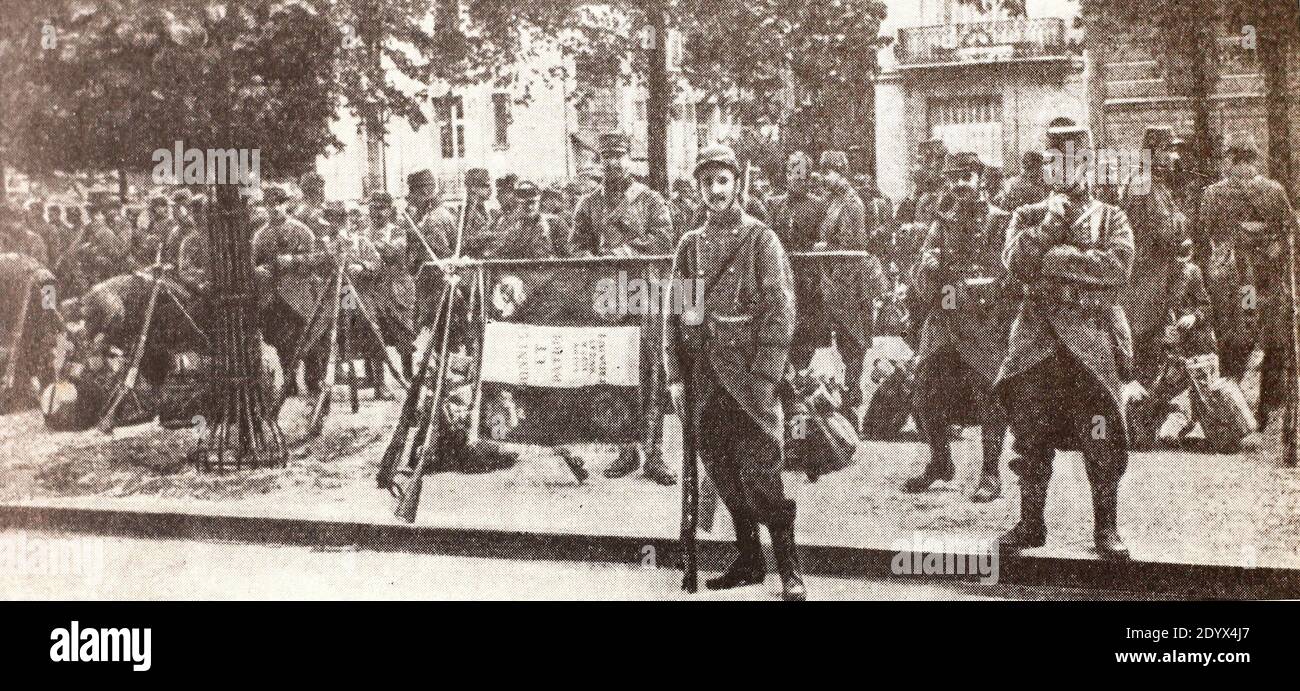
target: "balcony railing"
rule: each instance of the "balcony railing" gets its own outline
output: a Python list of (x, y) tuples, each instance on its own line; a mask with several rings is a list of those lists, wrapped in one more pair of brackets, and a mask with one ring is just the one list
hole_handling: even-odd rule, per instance
[(955, 63), (1002, 62), (1044, 58), (1063, 58), (1070, 55), (1065, 22), (1062, 18), (1019, 19), (910, 28), (900, 29), (894, 50), (901, 66), (913, 66)]

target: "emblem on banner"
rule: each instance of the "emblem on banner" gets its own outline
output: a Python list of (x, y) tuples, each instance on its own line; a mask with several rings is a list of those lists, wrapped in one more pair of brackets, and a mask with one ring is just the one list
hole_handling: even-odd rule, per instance
[(508, 319), (516, 312), (518, 307), (526, 298), (526, 294), (522, 280), (514, 275), (506, 275), (497, 280), (493, 287), (491, 301), (498, 317)]

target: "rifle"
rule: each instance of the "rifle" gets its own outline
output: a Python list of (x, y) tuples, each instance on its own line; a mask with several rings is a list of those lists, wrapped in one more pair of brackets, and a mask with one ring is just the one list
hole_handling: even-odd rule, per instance
[[(1300, 387), (1300, 307), (1298, 307), (1297, 282), (1296, 233), (1300, 231), (1300, 216), (1297, 216), (1290, 232), (1285, 233), (1287, 238), (1287, 264), (1289, 291), (1288, 303), (1289, 311), (1290, 339), (1289, 368), (1285, 368), (1288, 387), (1283, 424), (1283, 433), (1285, 437), (1283, 448), (1283, 464), (1294, 468), (1300, 459)], [(1268, 420), (1263, 420), (1261, 426), (1266, 424)]]
[(111, 434), (115, 424), (116, 412), (125, 399), (128, 392), (133, 392), (157, 301), (162, 285), (161, 248), (158, 253), (157, 262), (153, 268), (153, 284), (140, 331), (132, 355), (132, 362), (119, 382), (109, 406), (100, 421), (98, 428), (102, 433)]
[[(697, 530), (700, 507), (696, 429), (694, 425), (694, 402), (693, 387), (688, 385), (684, 387), (683, 411), (679, 411), (681, 415), (683, 458), (682, 459), (682, 500), (680, 541), (683, 551), (683, 574), (682, 589), (689, 593), (695, 593), (698, 588), (698, 557)], [(689, 363), (684, 363), (685, 371), (691, 371)]]
[(337, 337), (342, 303), (341, 296), (344, 267), (337, 267), (331, 295), (334, 301), (331, 320), (328, 333), (329, 348), (324, 375), (324, 380), (320, 385), (320, 390), (313, 406), (307, 431), (307, 438), (318, 436), (323, 429), (324, 417), (336, 379), (338, 350)]
[(414, 523), (418, 511), (420, 495), (422, 490), (422, 477), (433, 453), (423, 448), (431, 430), (435, 449), (439, 439), (439, 430), (442, 413), (440, 403), (448, 368), (448, 350), (454, 290), (460, 275), (452, 274), (447, 279), (447, 301), (441, 315), (442, 325), (438, 367), (434, 383), (434, 388), (427, 414), (422, 422), (412, 454), (418, 453), (419, 460), (414, 469), (414, 473), (406, 486), (400, 490), (400, 496), (395, 515), (409, 523)]
[(37, 271), (33, 269), (27, 278), (22, 295), (23, 302), (9, 342), (8, 355), (3, 380), (0, 384), (0, 407), (6, 403), (10, 392), (13, 388), (15, 383), (19, 350), (24, 332), (31, 300), (31, 295), (35, 282)]
[[(434, 349), (431, 329), (431, 338), (423, 353), (421, 362), (415, 376), (411, 382), (396, 428), (385, 450), (377, 477), (377, 485), (381, 490), (391, 487), (398, 459), (406, 444), (408, 432), (412, 426), (424, 386)], [(438, 314), (441, 314), (449, 292), (449, 285), (444, 284), (438, 305)]]

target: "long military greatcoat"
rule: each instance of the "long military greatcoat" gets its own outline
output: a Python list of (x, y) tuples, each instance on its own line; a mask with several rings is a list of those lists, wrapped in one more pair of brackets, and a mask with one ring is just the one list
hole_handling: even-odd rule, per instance
[[(938, 220), (927, 235), (920, 255), (935, 249), (948, 253), (937, 270), (928, 268), (919, 260), (912, 270), (912, 285), (920, 300), (929, 306), (919, 338), (917, 372), (918, 388), (923, 388), (922, 380), (930, 374), (927, 367), (932, 356), (948, 347), (955, 348), (964, 362), (983, 377), (986, 386), (992, 386), (1007, 351), (1010, 325), (1019, 299), (1000, 260), (1011, 213), (984, 204), (979, 217), (971, 221), (970, 229), (982, 229), (978, 235), (953, 227), (947, 219)], [(965, 281), (969, 278), (993, 279), (985, 288)], [(951, 297), (950, 309), (943, 306), (944, 297)]]
[[(664, 358), (667, 383), (684, 382), (694, 393), (695, 409), (691, 412), (697, 425), (713, 384), (708, 372), (715, 378), (767, 435), (779, 444), (783, 441), (784, 419), (776, 388), (784, 375), (796, 318), (794, 284), (789, 261), (776, 233), (756, 219), (735, 209), (730, 214), (714, 215), (703, 227), (686, 233), (678, 244), (673, 263), (673, 286), (665, 306)], [(683, 295), (702, 288), (702, 295)]]
[(1127, 378), (1133, 351), (1131, 334), (1118, 297), (1128, 281), (1133, 259), (1133, 232), (1122, 209), (1090, 198), (1071, 205), (1065, 219), (1049, 216), (1047, 200), (1019, 208), (1012, 216), (1002, 259), (1012, 277), (1027, 285), (1026, 295), (1010, 332), (1009, 352), (1000, 369), (994, 390), (1005, 394), (1007, 383), (1056, 353), (1062, 344), (1109, 394), (1119, 420), (1123, 421), (1122, 385)]
[[(311, 320), (318, 296), (323, 288), (322, 280), (308, 263), (310, 256), (316, 249), (316, 239), (306, 225), (289, 216), (280, 224), (269, 222), (254, 233), (252, 240), (252, 257), (254, 265), (267, 267), (271, 277), (270, 291), (261, 291), (264, 302), (273, 291), (301, 320)], [(276, 260), (279, 255), (291, 255), (294, 259), (294, 265), (280, 268)]]

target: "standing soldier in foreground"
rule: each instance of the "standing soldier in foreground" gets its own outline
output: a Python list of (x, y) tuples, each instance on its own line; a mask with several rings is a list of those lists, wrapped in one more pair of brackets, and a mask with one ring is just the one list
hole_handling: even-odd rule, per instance
[[(603, 187), (583, 198), (576, 208), (571, 250), (578, 256), (611, 256), (660, 255), (671, 252), (672, 227), (668, 205), (661, 195), (633, 178), (630, 171), (629, 138), (624, 133), (604, 133), (599, 140), (604, 169)], [(660, 442), (663, 416), (655, 414), (649, 434), (649, 451), (640, 442), (623, 448), (616, 462), (605, 469), (605, 477), (613, 479), (626, 476), (644, 465), (643, 475), (656, 483), (667, 486), (675, 484), (676, 478), (663, 462)], [(641, 387), (641, 409), (651, 410), (652, 398), (662, 395), (658, 387), (647, 383)], [(655, 382), (659, 378), (646, 369), (658, 367), (653, 358), (643, 358), (641, 382)]]
[(1118, 300), (1128, 281), (1134, 250), (1133, 234), (1123, 210), (1093, 198), (1089, 178), (1091, 143), (1087, 128), (1068, 126), (1049, 128), (1047, 161), (1052, 192), (1045, 201), (1022, 207), (1014, 212), (1002, 258), (1012, 278), (1027, 284), (1026, 295), (1010, 334), (1009, 352), (1002, 365), (995, 388), (1009, 414), (1017, 459), (1010, 464), (1020, 481), (1020, 520), (1000, 541), (1004, 549), (1013, 551), (1045, 545), (1044, 509), (1056, 449), (1081, 450), (1093, 499), (1095, 548), (1104, 559), (1128, 559), (1128, 551), (1117, 530), (1118, 487), (1128, 460), (1126, 421), (1123, 414), (1122, 383), (1127, 377), (1133, 350), (1127, 322)]
[[(415, 333), (413, 318), (413, 309), (415, 293), (413, 281), (406, 264), (407, 239), (393, 220), (393, 199), (387, 192), (375, 191), (369, 197), (369, 230), (367, 234), (382, 260), (376, 278), (375, 318), (386, 343), (397, 350), (401, 360), (404, 376), (412, 376)], [(376, 398), (386, 398), (388, 394), (385, 382), (386, 375), (381, 353), (378, 357), (368, 357), (365, 361), (367, 377), (374, 389)]]
[(1286, 390), (1285, 374), (1287, 366), (1290, 318), (1289, 285), (1287, 278), (1286, 233), (1296, 231), (1296, 218), (1281, 184), (1258, 173), (1255, 165), (1260, 153), (1252, 135), (1238, 132), (1226, 142), (1227, 176), (1204, 190), (1199, 215), (1211, 247), (1210, 281), (1224, 374), (1234, 378), (1243, 377), (1252, 350), (1257, 343), (1264, 352), (1257, 415), (1261, 427), (1267, 426), (1271, 412), (1283, 403)]
[[(964, 411), (975, 410), (981, 429), (983, 469), (971, 500), (980, 504), (1001, 496), (999, 461), (1007, 425), (1005, 414), (991, 391), (1005, 354), (1014, 303), (1007, 290), (1000, 256), (1010, 215), (979, 196), (981, 163), (973, 153), (958, 153), (947, 158), (945, 173), (951, 183), (952, 206), (942, 212), (925, 239), (920, 259), (912, 271), (912, 287), (929, 308), (921, 330), (916, 369), (915, 407), (929, 444), (930, 460), (922, 473), (904, 483), (903, 491), (911, 493), (926, 491), (935, 481), (952, 481), (955, 471), (949, 443), (949, 423), (962, 420)], [(954, 393), (970, 389), (971, 398)]]
[[(806, 600), (793, 533), (796, 505), (784, 492), (781, 475), (784, 417), (776, 390), (784, 375), (795, 322), (794, 286), (790, 264), (775, 232), (742, 211), (738, 179), (741, 172), (733, 151), (722, 144), (701, 150), (694, 173), (709, 213), (705, 225), (684, 235), (675, 252), (671, 293), (665, 305), (689, 304), (692, 299), (676, 293), (686, 284), (703, 291), (703, 313), (678, 314), (679, 310), (665, 309), (664, 353), (669, 393), (678, 416), (697, 431), (698, 445), (705, 469), (732, 517), (739, 555), (721, 576), (706, 581), (706, 588), (717, 590), (762, 583), (767, 570), (757, 531), (760, 523), (768, 527), (785, 600)], [(686, 410), (686, 386), (691, 386), (693, 410)]]

